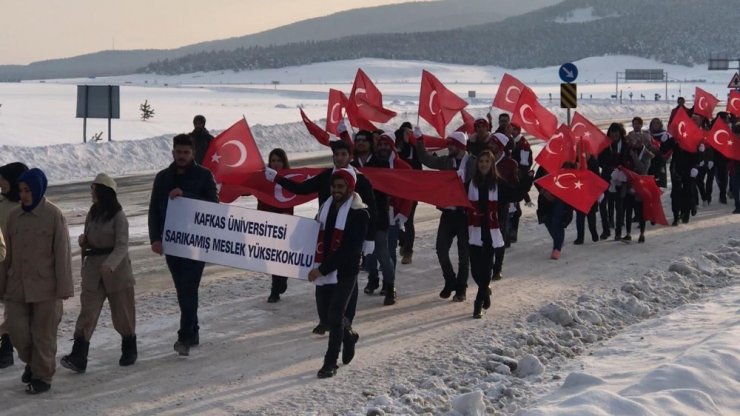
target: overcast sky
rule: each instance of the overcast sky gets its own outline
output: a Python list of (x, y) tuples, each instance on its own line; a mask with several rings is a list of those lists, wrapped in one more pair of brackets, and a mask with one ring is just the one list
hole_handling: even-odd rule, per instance
[(350, 9), (405, 2), (410, 0), (34, 0), (0, 0), (3, 19), (0, 29), (0, 64), (26, 64), (34, 61), (66, 57), (109, 49), (126, 49), (173, 48), (203, 41), (239, 36), (258, 32), (293, 22)]

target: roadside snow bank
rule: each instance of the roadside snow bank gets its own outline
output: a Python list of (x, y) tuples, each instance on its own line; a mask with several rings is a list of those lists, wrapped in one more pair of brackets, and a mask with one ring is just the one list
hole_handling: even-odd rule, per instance
[[(483, 334), (480, 330), (462, 335), (457, 352), (430, 363), (420, 376), (392, 386), (386, 395), (369, 398), (365, 405), (349, 413), (359, 415), (382, 414), (420, 414), (475, 415), (493, 411), (504, 414), (544, 415), (579, 414), (654, 414), (650, 412), (674, 414), (717, 413), (717, 409), (739, 409), (737, 376), (740, 371), (740, 348), (736, 342), (740, 330), (737, 324), (738, 286), (731, 287), (723, 304), (736, 312), (728, 313), (715, 303), (690, 305), (681, 310), (681, 314), (694, 311), (693, 318), (711, 320), (716, 331), (706, 330), (706, 337), (693, 342), (680, 342), (682, 316), (667, 315), (646, 322), (643, 327), (644, 337), (660, 329), (673, 330), (665, 342), (652, 345), (647, 341), (632, 345), (628, 341), (633, 332), (625, 332), (626, 327), (689, 303), (700, 301), (704, 295), (716, 289), (733, 285), (740, 276), (740, 240), (732, 239), (713, 253), (703, 253), (699, 258), (682, 258), (671, 264), (666, 271), (652, 271), (641, 277), (626, 282), (608, 293), (584, 293), (572, 302), (552, 302), (516, 324), (508, 332)], [(638, 379), (618, 391), (611, 391), (604, 386), (611, 382), (601, 377), (574, 371), (566, 377), (558, 407), (522, 412), (537, 394), (550, 390), (562, 377), (564, 367), (572, 366), (572, 359), (594, 350), (598, 351), (592, 360), (607, 363), (616, 357), (613, 369), (617, 374), (631, 362), (630, 371)], [(662, 365), (658, 359), (671, 344), (674, 351), (688, 350)], [(647, 359), (645, 349), (656, 348)], [(702, 312), (716, 310), (711, 317)], [(660, 336), (651, 334), (651, 339), (660, 340)], [(479, 397), (485, 407), (481, 410)]]

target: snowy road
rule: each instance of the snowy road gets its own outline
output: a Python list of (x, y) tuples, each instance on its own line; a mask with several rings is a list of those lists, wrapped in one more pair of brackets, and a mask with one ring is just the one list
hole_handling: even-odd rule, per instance
[[(727, 205), (715, 205), (701, 211), (688, 225), (648, 229), (646, 245), (603, 242), (576, 247), (569, 245), (575, 231), (569, 229), (561, 261), (549, 261), (550, 242), (543, 227), (536, 224), (533, 210), (525, 208), (519, 242), (507, 252), (503, 281), (494, 284), (494, 305), (482, 321), (471, 319), (472, 301), (460, 304), (438, 299), (442, 279), (433, 249), (438, 211), (422, 203), (417, 213), (417, 241), (413, 265), (399, 265), (397, 283), (400, 301), (393, 307), (382, 307), (382, 297), (360, 295), (356, 328), (361, 335), (356, 359), (333, 380), (316, 380), (315, 373), (321, 364), (327, 338), (310, 334), (316, 322), (312, 285), (291, 280), (288, 291), (279, 304), (266, 304), (269, 284), (268, 276), (210, 265), (201, 290), (201, 345), (186, 359), (177, 358), (172, 350), (178, 319), (176, 300), (163, 259), (151, 254), (141, 231), (133, 242), (132, 254), (137, 282), (139, 361), (131, 368), (118, 367), (119, 339), (111, 327), (108, 311), (104, 313), (91, 343), (89, 372), (79, 376), (59, 367), (51, 394), (34, 398), (27, 397), (20, 382), (21, 364), (0, 372), (0, 397), (6, 414), (220, 414), (326, 414), (361, 410), (366, 402), (400, 394), (433, 367), (455, 377), (457, 369), (468, 372), (470, 366), (460, 361), (474, 344), (511, 332), (518, 322), (553, 300), (571, 300), (581, 294), (609, 293), (629, 279), (667, 268), (676, 259), (712, 250), (736, 236), (740, 226), (740, 216), (728, 215)], [(144, 218), (150, 179), (137, 177), (120, 181), (128, 191), (122, 193), (123, 204), (132, 217), (132, 227), (144, 227), (137, 218)], [(79, 225), (87, 205), (86, 188), (79, 184), (50, 190), (74, 226)], [(67, 300), (60, 332), (58, 356), (68, 353), (79, 300)], [(443, 411), (448, 401), (430, 404), (429, 411)], [(315, 205), (299, 209), (311, 216)], [(79, 274), (79, 261), (75, 261), (75, 274)]]

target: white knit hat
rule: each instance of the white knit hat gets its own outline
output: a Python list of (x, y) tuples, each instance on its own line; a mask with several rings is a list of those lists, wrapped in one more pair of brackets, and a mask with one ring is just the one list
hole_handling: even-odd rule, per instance
[(491, 137), (491, 138), (496, 140), (505, 148), (509, 141), (509, 139), (505, 134), (501, 133), (494, 133)]
[(105, 186), (111, 189), (115, 192), (117, 191), (117, 185), (116, 183), (111, 177), (104, 173), (99, 173), (96, 177), (92, 183), (104, 186)]

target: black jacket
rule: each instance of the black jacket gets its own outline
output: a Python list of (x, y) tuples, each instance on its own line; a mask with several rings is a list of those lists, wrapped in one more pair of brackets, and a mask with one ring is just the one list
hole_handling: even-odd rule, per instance
[[(328, 252), (319, 268), (322, 275), (326, 275), (336, 270), (338, 280), (350, 279), (354, 278), (359, 274), (359, 270), (364, 237), (367, 233), (370, 222), (370, 216), (368, 210), (364, 208), (360, 209), (351, 208), (348, 213), (342, 238), (340, 245), (336, 252)], [(327, 221), (324, 231), (324, 247), (331, 247), (331, 240), (338, 210), (332, 207), (327, 217)]]
[(621, 140), (621, 149), (618, 150), (618, 143), (611, 143), (609, 147), (604, 150), (598, 157), (598, 162), (601, 169), (601, 177), (609, 183), (611, 180), (611, 175), (614, 169), (619, 166), (625, 165), (625, 164), (629, 157), (628, 148), (624, 140)]
[[(390, 227), (389, 208), (390, 210), (390, 199), (387, 194), (377, 190), (373, 190), (374, 206), (375, 215), (374, 230), (385, 231)], [(381, 160), (373, 155), (364, 165), (364, 166), (372, 168), (390, 168), (389, 162)], [(356, 168), (360, 168), (360, 164), (357, 160), (353, 160), (350, 164)], [(370, 206), (366, 200), (366, 205)]]
[(157, 173), (155, 178), (150, 200), (148, 216), (148, 225), (150, 242), (161, 241), (163, 232), (170, 191), (179, 187), (183, 192), (183, 197), (218, 203), (218, 194), (216, 184), (211, 171), (195, 163), (186, 168), (184, 173), (177, 175), (175, 163)]
[(201, 130), (193, 130), (190, 134), (193, 138), (195, 145), (195, 160), (197, 164), (202, 164), (209, 145), (214, 137), (205, 129)]

